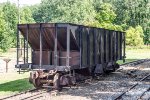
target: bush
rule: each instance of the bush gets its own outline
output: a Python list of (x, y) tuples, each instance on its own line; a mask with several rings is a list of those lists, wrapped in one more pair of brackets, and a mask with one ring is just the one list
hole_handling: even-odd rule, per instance
[(138, 26), (134, 28), (133, 27), (129, 27), (129, 28), (126, 32), (126, 44), (130, 46), (142, 46), (144, 44), (143, 41), (143, 36), (144, 36), (142, 27), (140, 26)]

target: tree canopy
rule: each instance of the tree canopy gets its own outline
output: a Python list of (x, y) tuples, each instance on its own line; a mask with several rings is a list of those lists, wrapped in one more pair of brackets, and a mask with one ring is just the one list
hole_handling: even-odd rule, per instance
[(94, 7), (92, 6), (93, 2), (93, 0), (42, 0), (41, 4), (40, 4), (35, 12), (33, 12), (33, 16), (36, 22), (63, 22), (78, 23), (82, 24), (87, 21), (94, 21), (95, 13)]
[(126, 44), (132, 46), (138, 46), (139, 44), (139, 46), (143, 45), (143, 34), (144, 36), (143, 31), (141, 26), (138, 26), (134, 28), (133, 27), (129, 27), (129, 28), (126, 32)]
[[(5, 51), (11, 47), (15, 47), (16, 45), (16, 37), (18, 20), (18, 9), (16, 5), (12, 3), (8, 2), (0, 4), (1, 5), (0, 10), (0, 49), (4, 51)], [(30, 9), (27, 7), (23, 7), (19, 10), (21, 10), (20, 13), (21, 16), (20, 17), (21, 23), (27, 23), (34, 22), (34, 18), (33, 20), (31, 9)]]
[(18, 9), (17, 5), (13, 4), (14, 3), (7, 2), (0, 4), (0, 49), (4, 50), (4, 51), (11, 47), (15, 47), (16, 43), (16, 27), (18, 23), (18, 14), (20, 14), (20, 22), (23, 23), (30, 23), (37, 22), (35, 23), (44, 22), (61, 22), (65, 23), (66, 22), (94, 26), (113, 30), (117, 30), (126, 32), (126, 37), (127, 45), (135, 46), (139, 46), (145, 44), (150, 44), (150, 0), (42, 0), (40, 4), (30, 6), (26, 6), (20, 7), (20, 11), (18, 11)]

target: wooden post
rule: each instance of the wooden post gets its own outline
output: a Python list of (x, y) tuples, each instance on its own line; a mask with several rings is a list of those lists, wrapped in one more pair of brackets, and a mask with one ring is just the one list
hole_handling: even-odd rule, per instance
[(8, 63), (12, 60), (10, 59), (3, 59), (6, 63), (6, 74), (8, 71)]

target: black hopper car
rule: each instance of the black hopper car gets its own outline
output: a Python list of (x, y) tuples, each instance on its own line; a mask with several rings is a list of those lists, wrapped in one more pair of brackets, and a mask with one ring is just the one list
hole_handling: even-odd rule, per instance
[[(119, 68), (119, 64), (116, 64), (117, 60), (125, 60), (125, 33), (123, 32), (113, 30), (109, 30), (101, 28), (91, 27), (80, 25), (73, 24), (69, 23), (37, 23), (33, 24), (19, 24), (17, 28), (18, 29), (17, 38), (17, 62), (16, 67), (20, 69), (31, 69), (32, 71), (30, 75), (29, 81), (37, 88), (43, 87), (43, 84), (52, 85), (55, 89), (59, 90), (61, 86), (71, 85), (76, 83), (76, 81), (80, 80), (80, 75), (85, 76), (95, 76), (106, 73), (114, 71)], [(24, 39), (24, 49), (23, 49), (24, 62), (21, 64), (19, 60), (20, 58), (20, 32)], [(32, 49), (31, 56), (31, 61), (29, 64), (29, 49)]]

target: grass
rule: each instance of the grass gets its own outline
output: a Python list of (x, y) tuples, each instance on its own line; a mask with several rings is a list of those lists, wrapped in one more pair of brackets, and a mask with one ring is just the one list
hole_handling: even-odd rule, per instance
[(20, 74), (16, 73), (12, 73), (4, 74), (4, 73), (2, 74), (1, 72), (0, 76), (1, 74), (0, 81), (0, 96), (3, 96), (16, 93), (27, 90), (33, 88), (33, 85), (28, 82), (29, 73)]
[[(133, 47), (135, 48), (127, 47), (126, 50), (126, 62), (129, 62), (142, 59), (146, 59), (149, 58), (150, 60), (150, 45), (149, 47), (145, 46), (141, 48), (139, 48)], [(124, 63), (122, 61), (122, 60), (117, 62), (120, 64)]]
[(15, 59), (16, 57), (16, 49), (14, 48), (11, 49), (7, 51), (9, 52), (2, 52), (0, 49), (0, 58), (8, 58)]
[[(19, 74), (14, 72), (12, 73), (0, 73), (0, 97), (7, 95), (8, 95), (16, 93), (30, 89), (34, 88), (33, 87), (33, 85), (28, 82), (29, 73), (28, 72), (21, 74)], [(16, 48), (13, 48), (9, 50), (7, 51), (9, 52), (5, 52), (5, 53), (1, 51), (0, 52), (0, 59), (6, 58), (15, 59), (16, 59)]]
[(127, 59), (141, 59), (150, 58), (150, 49), (139, 49), (133, 50), (135, 49), (131, 50), (127, 50), (126, 53)]

